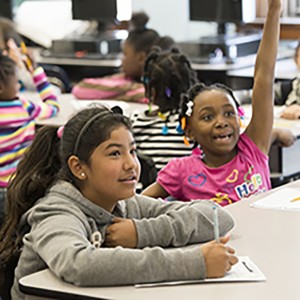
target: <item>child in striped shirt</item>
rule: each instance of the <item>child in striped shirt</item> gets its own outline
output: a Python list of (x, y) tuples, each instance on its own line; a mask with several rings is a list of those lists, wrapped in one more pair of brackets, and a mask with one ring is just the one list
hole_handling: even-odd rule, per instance
[(24, 56), (25, 66), (32, 72), (33, 81), (42, 100), (41, 104), (36, 104), (23, 98), (18, 96), (19, 86), (17, 75), (17, 66), (14, 60), (5, 55), (0, 54), (0, 224), (1, 226), (4, 213), (4, 202), (6, 194), (6, 189), (9, 180), (14, 172), (19, 161), (34, 138), (35, 132), (35, 127), (36, 119), (48, 118), (57, 114), (59, 109), (59, 105), (46, 76), (43, 69), (40, 67), (34, 68), (29, 57)]
[[(158, 47), (154, 47), (147, 58), (144, 67), (144, 81), (146, 96), (149, 100), (149, 108), (144, 112), (133, 115), (132, 119), (133, 125), (133, 129), (139, 153), (151, 157), (155, 164), (157, 171), (163, 168), (172, 158), (186, 156), (190, 154), (192, 150), (192, 145), (185, 145), (183, 142), (183, 131), (178, 127), (179, 123), (179, 112), (180, 94), (185, 92), (194, 84), (198, 81), (196, 72), (192, 69), (191, 64), (187, 56), (182, 53), (175, 46), (171, 50), (161, 51)], [(152, 109), (151, 105), (155, 105)]]

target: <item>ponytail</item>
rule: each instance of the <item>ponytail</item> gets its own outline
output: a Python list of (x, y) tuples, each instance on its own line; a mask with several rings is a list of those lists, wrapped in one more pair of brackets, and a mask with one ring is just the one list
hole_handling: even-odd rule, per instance
[(21, 234), (18, 224), (22, 215), (33, 206), (36, 201), (45, 195), (46, 191), (53, 183), (60, 168), (59, 149), (60, 140), (57, 135), (57, 127), (45, 126), (38, 130), (34, 140), (19, 163), (15, 174), (10, 181), (8, 186), (7, 193), (6, 216), (3, 226), (0, 232), (0, 261), (5, 262), (10, 256), (14, 252), (21, 246), (21, 241), (24, 233)]
[(9, 183), (7, 193), (7, 199), (6, 216), (3, 227), (0, 232), (0, 265), (8, 260), (12, 254), (22, 246), (22, 238), (28, 230), (25, 225), (21, 228), (19, 224), (22, 215), (32, 207), (38, 199), (44, 197), (48, 189), (59, 179), (71, 182), (77, 188), (76, 179), (69, 168), (68, 164), (68, 160), (71, 155), (75, 155), (84, 163), (89, 164), (92, 153), (101, 143), (107, 140), (114, 129), (123, 126), (131, 131), (131, 124), (129, 119), (121, 114), (121, 110), (117, 108), (108, 109), (107, 107), (101, 106), (83, 110), (79, 112), (68, 121), (64, 128), (61, 139), (58, 136), (56, 127), (45, 126), (38, 130), (35, 138), (18, 165), (15, 175)]

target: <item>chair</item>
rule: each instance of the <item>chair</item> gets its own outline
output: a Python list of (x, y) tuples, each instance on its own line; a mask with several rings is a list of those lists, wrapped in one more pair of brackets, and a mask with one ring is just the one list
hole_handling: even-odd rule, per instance
[(14, 253), (6, 263), (2, 265), (0, 265), (0, 299), (5, 300), (11, 300), (11, 296), (10, 292), (14, 281), (14, 272), (18, 262), (21, 252), (21, 250), (19, 250)]
[(155, 181), (157, 176), (157, 171), (155, 167), (155, 164), (152, 158), (146, 155), (142, 154), (138, 152), (137, 155), (141, 165), (141, 173), (139, 182), (140, 184), (137, 192), (140, 192)]

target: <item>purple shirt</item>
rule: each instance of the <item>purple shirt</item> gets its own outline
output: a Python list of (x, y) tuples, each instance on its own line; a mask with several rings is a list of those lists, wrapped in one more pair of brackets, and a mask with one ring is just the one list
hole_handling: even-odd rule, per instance
[(198, 151), (193, 151), (192, 155), (185, 157), (172, 159), (158, 174), (157, 181), (173, 198), (185, 201), (189, 201), (193, 199), (209, 199), (214, 201), (223, 206), (233, 203), (254, 194), (271, 189), (270, 174), (268, 163), (268, 156), (263, 153), (244, 132), (240, 137), (237, 145), (238, 149), (237, 155), (229, 162), (219, 167), (215, 168), (209, 167), (203, 163)]

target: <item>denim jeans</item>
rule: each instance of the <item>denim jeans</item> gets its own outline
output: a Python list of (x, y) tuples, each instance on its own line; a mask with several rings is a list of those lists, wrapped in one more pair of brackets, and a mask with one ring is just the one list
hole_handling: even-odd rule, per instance
[(6, 195), (6, 189), (2, 188), (0, 188), (0, 226), (1, 228), (4, 218), (4, 207)]

